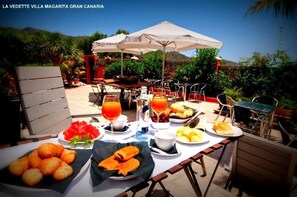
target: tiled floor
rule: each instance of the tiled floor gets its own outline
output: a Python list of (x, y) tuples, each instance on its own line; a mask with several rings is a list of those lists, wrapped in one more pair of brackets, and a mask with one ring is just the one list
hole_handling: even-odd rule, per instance
[[(67, 98), (69, 103), (70, 110), (72, 115), (79, 114), (96, 113), (101, 111), (100, 107), (93, 103), (95, 97), (93, 96), (91, 87), (88, 85), (84, 85), (80, 86), (66, 89)], [(173, 175), (169, 175), (163, 182), (166, 188), (175, 196), (186, 196), (188, 197), (195, 196), (194, 190), (192, 189), (190, 184), (184, 172), (181, 171)], [(234, 196), (237, 192), (234, 188), (230, 193), (222, 189), (224, 186), (229, 175), (229, 171), (225, 170), (224, 166), (219, 166), (211, 187), (209, 191), (207, 196), (213, 196), (217, 197), (222, 196)], [(207, 172), (207, 176), (201, 178), (202, 170), (200, 164), (193, 163), (193, 167), (196, 173), (196, 176), (201, 189), (202, 193), (204, 193), (216, 163), (215, 159), (208, 156), (204, 156), (204, 160), (206, 165)], [(218, 104), (205, 102), (203, 105), (203, 111), (208, 121), (214, 121), (217, 116), (213, 110), (218, 108)], [(129, 121), (135, 121), (135, 103), (132, 103), (130, 110), (126, 104), (122, 106), (123, 110), (123, 114), (127, 115)], [(279, 131), (273, 129), (272, 133), (273, 139), (279, 140), (280, 136)], [(147, 191), (147, 187), (136, 194), (136, 196), (144, 196)], [(101, 116), (95, 116), (103, 123), (108, 122)], [(78, 119), (81, 120), (90, 121), (92, 117), (86, 117)], [(155, 192), (152, 196), (162, 196), (160, 192)], [(156, 189), (160, 190), (162, 188), (157, 184)], [(108, 90), (117, 92), (119, 90), (112, 90), (112, 88)], [(23, 135), (26, 135), (27, 131), (23, 131)], [(129, 193), (129, 197), (130, 195), (133, 193)]]

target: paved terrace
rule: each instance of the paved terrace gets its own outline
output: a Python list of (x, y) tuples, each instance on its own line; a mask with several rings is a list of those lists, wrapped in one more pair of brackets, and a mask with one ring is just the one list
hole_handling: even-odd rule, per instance
[[(101, 111), (101, 107), (93, 103), (95, 99), (90, 85), (82, 85), (77, 87), (67, 88), (66, 93), (72, 115), (79, 114), (84, 114), (100, 112)], [(173, 175), (169, 175), (164, 181), (162, 181), (166, 188), (175, 196), (182, 196), (186, 194), (187, 197), (196, 196), (184, 172), (181, 171)], [(225, 165), (220, 165), (218, 169), (212, 185), (209, 191), (207, 196), (214, 196), (213, 192), (216, 192), (216, 197), (223, 196), (236, 196), (237, 192), (237, 189), (232, 189), (231, 193), (222, 190), (217, 188), (223, 188), (229, 175), (229, 170), (230, 166)], [(200, 165), (196, 163), (193, 163), (193, 167), (196, 173), (197, 177), (202, 193), (204, 193), (212, 172), (216, 163), (216, 159), (212, 157), (208, 156), (204, 156), (205, 163), (207, 172), (207, 176), (201, 177), (202, 173), (202, 169)], [(203, 111), (205, 113), (204, 117), (210, 122), (214, 121), (217, 116), (214, 112), (215, 109), (218, 109), (218, 103), (203, 102)], [(129, 110), (127, 104), (122, 105), (123, 110), (123, 114), (128, 116), (128, 121), (135, 121), (136, 110), (135, 107), (135, 103), (132, 103)], [(155, 188), (156, 190), (153, 194), (153, 196), (165, 196), (159, 184), (157, 184)], [(281, 140), (279, 131), (273, 129), (271, 135), (273, 140), (279, 141)], [(148, 188), (145, 188), (137, 193), (136, 196), (144, 196)], [(103, 125), (108, 122), (101, 116), (96, 116), (100, 121)], [(77, 119), (80, 120), (90, 121), (92, 117), (85, 117)], [(117, 92), (119, 91), (115, 89), (109, 88), (108, 91)], [(23, 130), (24, 137), (27, 133), (27, 131)], [(221, 116), (219, 120), (224, 120)], [(225, 120), (230, 122), (230, 119)], [(243, 196), (249, 196), (244, 194)], [(226, 149), (226, 153), (228, 152)], [(133, 193), (129, 193), (129, 195)]]

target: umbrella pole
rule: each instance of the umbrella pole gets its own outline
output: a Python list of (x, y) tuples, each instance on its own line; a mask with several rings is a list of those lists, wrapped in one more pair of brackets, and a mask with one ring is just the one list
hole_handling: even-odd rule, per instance
[(119, 76), (123, 77), (123, 50), (121, 50), (121, 75)]
[(162, 74), (161, 85), (163, 86), (164, 79), (164, 75), (165, 61), (165, 45), (163, 45), (163, 56), (162, 69)]

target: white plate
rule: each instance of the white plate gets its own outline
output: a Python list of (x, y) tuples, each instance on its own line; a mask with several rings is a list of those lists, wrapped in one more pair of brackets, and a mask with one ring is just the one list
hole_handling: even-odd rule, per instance
[(208, 135), (205, 135), (203, 132), (202, 135), (203, 133), (202, 140), (203, 141), (197, 142), (187, 142), (180, 140), (177, 138), (176, 137), (176, 141), (181, 142), (179, 143), (194, 145), (201, 144), (209, 142)]
[(150, 121), (150, 126), (151, 124), (152, 128), (157, 129), (162, 129), (160, 130), (164, 129), (168, 129), (170, 125), (170, 122), (165, 122), (167, 123), (162, 122), (160, 123), (156, 123), (151, 120)]
[(170, 122), (175, 123), (184, 123), (188, 121), (191, 117), (182, 119), (174, 118), (169, 118)]
[[(58, 139), (65, 142), (70, 143), (71, 141), (65, 139), (63, 132), (60, 132), (58, 135)], [(96, 128), (98, 129), (100, 133), (99, 136), (92, 140), (96, 140), (102, 138), (104, 136), (104, 132), (103, 129)], [(78, 142), (78, 144), (82, 144), (85, 142)]]
[(114, 180), (120, 181), (133, 179), (137, 177), (137, 175), (135, 174), (131, 174), (133, 175), (123, 176), (114, 176), (108, 177), (109, 179)]
[(232, 135), (228, 135), (220, 134), (216, 132), (212, 129), (213, 125), (213, 123), (209, 123), (207, 124), (206, 125), (206, 131), (207, 131), (213, 134), (225, 137), (238, 137), (242, 135), (243, 133), (241, 129), (237, 127), (233, 126), (232, 127), (232, 128), (234, 132), (234, 134)]
[[(130, 124), (126, 124), (128, 125), (124, 125), (128, 127), (126, 131), (118, 131), (114, 130), (113, 133), (116, 134), (124, 134), (129, 132), (133, 129), (132, 128)], [(105, 131), (105, 132), (110, 133), (111, 133), (111, 130), (105, 128), (110, 124), (106, 124), (108, 125), (104, 125), (103, 128)]]

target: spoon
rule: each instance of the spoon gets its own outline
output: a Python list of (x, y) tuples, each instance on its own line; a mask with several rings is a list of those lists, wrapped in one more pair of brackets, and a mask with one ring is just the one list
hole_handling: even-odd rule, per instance
[(196, 117), (198, 118), (196, 118), (191, 122), (190, 122), (188, 126), (191, 128), (195, 128), (198, 124), (200, 120), (200, 118)]

